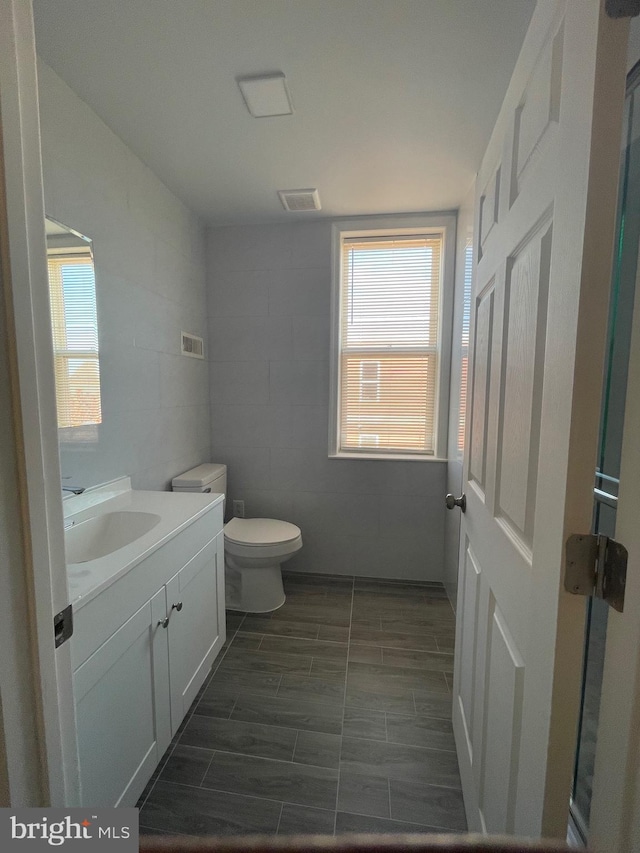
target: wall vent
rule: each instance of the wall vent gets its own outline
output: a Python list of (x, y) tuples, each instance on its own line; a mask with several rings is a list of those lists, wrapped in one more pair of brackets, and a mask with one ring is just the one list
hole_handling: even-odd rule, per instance
[(186, 356), (202, 359), (204, 359), (204, 347), (203, 338), (197, 336), (189, 333), (181, 332), (181, 353)]
[(320, 210), (321, 206), (318, 190), (312, 188), (308, 189), (288, 190), (277, 191), (285, 210), (292, 212), (302, 212)]

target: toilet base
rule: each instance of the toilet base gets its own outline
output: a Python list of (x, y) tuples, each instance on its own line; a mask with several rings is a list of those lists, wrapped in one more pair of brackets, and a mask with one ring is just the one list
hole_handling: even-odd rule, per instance
[(286, 598), (283, 587), (281, 569), (280, 564), (257, 568), (237, 568), (226, 561), (225, 568), (226, 594), (226, 609), (256, 614), (271, 612), (281, 607), (285, 602)]

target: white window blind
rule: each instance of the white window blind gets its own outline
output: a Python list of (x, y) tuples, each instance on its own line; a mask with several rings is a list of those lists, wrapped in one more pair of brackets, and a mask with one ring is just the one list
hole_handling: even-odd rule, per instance
[(49, 283), (53, 336), (58, 428), (77, 427), (101, 423), (100, 379), (95, 281), (92, 259), (89, 255), (71, 256), (51, 255), (48, 260)]
[(460, 460), (464, 451), (467, 403), (469, 346), (470, 332), (471, 306), (472, 273), (473, 269), (473, 249), (472, 238), (468, 237), (465, 247), (464, 285), (463, 290), (463, 309), (461, 355), (460, 396), (458, 435), (457, 449)]
[(433, 455), (435, 451), (440, 319), (439, 310), (442, 270), (443, 235), (429, 233), (422, 235), (353, 237), (343, 236), (341, 251), (338, 417), (338, 451), (351, 453)]

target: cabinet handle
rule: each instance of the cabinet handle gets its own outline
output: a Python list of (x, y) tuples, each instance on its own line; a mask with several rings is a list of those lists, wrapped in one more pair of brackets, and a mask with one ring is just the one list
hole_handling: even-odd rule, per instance
[(171, 615), (174, 609), (179, 612), (182, 610), (183, 604), (180, 600), (180, 602), (172, 604), (170, 611), (166, 618), (157, 622), (157, 626), (161, 626), (166, 629), (168, 627)]

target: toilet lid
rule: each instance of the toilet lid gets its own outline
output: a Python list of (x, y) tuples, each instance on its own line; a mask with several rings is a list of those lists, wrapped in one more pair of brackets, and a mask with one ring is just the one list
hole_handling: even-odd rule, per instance
[(297, 526), (288, 522), (273, 519), (255, 518), (248, 519), (238, 518), (233, 518), (225, 525), (224, 530), (225, 539), (238, 544), (258, 546), (289, 542), (300, 536), (301, 532)]

